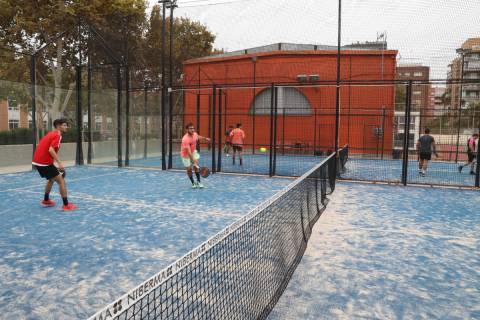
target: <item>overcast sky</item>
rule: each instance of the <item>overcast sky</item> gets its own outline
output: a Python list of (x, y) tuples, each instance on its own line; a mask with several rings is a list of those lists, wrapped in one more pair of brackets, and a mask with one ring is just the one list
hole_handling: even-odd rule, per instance
[[(480, 0), (416, 0), (342, 0), (342, 45), (355, 42), (374, 41), (379, 33), (385, 32), (389, 49), (399, 50), (397, 60), (399, 64), (418, 63), (431, 67), (431, 78), (446, 78), (447, 66), (456, 55), (455, 49), (460, 47), (467, 38), (480, 37)], [(231, 51), (282, 42), (337, 45), (337, 35), (338, 1), (324, 0), (177, 0), (178, 7), (175, 11), (175, 16), (184, 16), (202, 23), (216, 36), (215, 47)], [(149, 0), (151, 5), (156, 4), (156, 0)]]

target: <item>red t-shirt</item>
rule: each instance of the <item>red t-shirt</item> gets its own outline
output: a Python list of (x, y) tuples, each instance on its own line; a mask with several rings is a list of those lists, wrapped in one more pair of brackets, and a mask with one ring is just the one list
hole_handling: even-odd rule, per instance
[(35, 151), (33, 159), (32, 164), (42, 166), (46, 166), (54, 164), (54, 160), (49, 152), (49, 148), (52, 146), (57, 153), (59, 152), (62, 135), (57, 131), (51, 131), (41, 139)]

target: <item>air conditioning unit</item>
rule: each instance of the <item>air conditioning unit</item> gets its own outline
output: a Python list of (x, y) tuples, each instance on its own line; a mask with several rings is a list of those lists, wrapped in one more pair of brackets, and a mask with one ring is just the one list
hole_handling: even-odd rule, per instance
[(298, 74), (300, 75), (297, 75), (297, 81), (302, 82), (306, 82), (307, 80), (307, 75), (302, 74)]

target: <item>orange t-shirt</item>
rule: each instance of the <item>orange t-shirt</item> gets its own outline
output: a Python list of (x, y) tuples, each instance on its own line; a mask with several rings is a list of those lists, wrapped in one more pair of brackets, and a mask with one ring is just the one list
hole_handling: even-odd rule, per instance
[(194, 131), (193, 135), (189, 135), (188, 133), (183, 136), (181, 144), (181, 157), (188, 157), (188, 154), (185, 148), (190, 148), (192, 155), (195, 150), (196, 152), (196, 147), (198, 139), (198, 134)]
[(245, 136), (245, 134), (243, 130), (239, 128), (235, 128), (235, 130), (234, 128), (230, 134), (231, 140), (231, 141), (233, 145), (243, 145)]

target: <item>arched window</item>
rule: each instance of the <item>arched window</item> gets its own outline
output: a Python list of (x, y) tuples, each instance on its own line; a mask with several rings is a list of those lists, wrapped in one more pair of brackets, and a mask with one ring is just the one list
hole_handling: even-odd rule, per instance
[[(304, 94), (295, 88), (289, 87), (278, 87), (277, 100), (278, 98), (277, 107), (277, 115), (312, 115), (312, 110), (310, 104)], [(252, 116), (255, 110), (255, 115), (271, 115), (271, 88), (268, 88), (256, 95), (254, 100), (250, 107), (249, 112)]]

